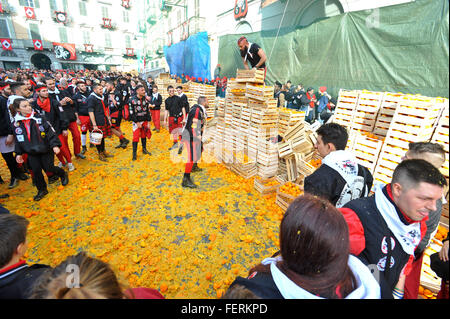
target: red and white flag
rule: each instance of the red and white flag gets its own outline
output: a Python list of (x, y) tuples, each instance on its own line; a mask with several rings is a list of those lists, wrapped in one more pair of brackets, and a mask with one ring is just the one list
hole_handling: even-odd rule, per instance
[(0, 42), (3, 50), (8, 51), (12, 51), (12, 40), (10, 39), (0, 39)]
[(126, 55), (129, 56), (134, 56), (134, 49), (132, 48), (126, 48)]
[(111, 20), (112, 19), (107, 18), (103, 18), (103, 26), (106, 28), (110, 28), (112, 27)]
[(93, 51), (93, 44), (84, 44), (85, 48), (85, 52), (90, 53), (94, 52)]
[(35, 39), (33, 41), (34, 49), (38, 51), (42, 51), (43, 49), (43, 45), (41, 40)]
[(128, 9), (129, 7), (130, 9), (130, 0), (122, 0), (122, 5), (123, 7)]
[(28, 18), (26, 19), (36, 19), (36, 17), (35, 13), (34, 8), (28, 7), (24, 7), (26, 17)]

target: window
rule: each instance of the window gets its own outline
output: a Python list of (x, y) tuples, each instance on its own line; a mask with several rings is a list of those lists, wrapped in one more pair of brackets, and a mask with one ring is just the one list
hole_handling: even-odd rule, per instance
[(123, 15), (123, 21), (124, 23), (128, 23), (130, 22), (129, 13), (127, 10), (124, 10)]
[(35, 8), (39, 8), (40, 7), (39, 2), (39, 0), (19, 0), (19, 4), (22, 6)]
[(49, 2), (50, 4), (50, 8), (52, 12), (57, 11), (62, 11), (67, 12), (68, 10), (68, 4), (67, 0), (50, 0)]
[(87, 16), (86, 3), (83, 1), (79, 1), (79, 7), (80, 15), (83, 16)]
[(65, 43), (69, 42), (68, 41), (67, 31), (65, 27), (60, 27), (59, 30), (60, 42)]
[(89, 31), (83, 30), (83, 40), (85, 44), (91, 44), (90, 32)]
[(0, 38), (9, 38), (12, 36), (10, 36), (8, 24), (6, 19), (0, 19)]
[(41, 37), (39, 29), (39, 25), (34, 23), (30, 23), (29, 26), (29, 31), (31, 40), (32, 39), (41, 40)]
[(102, 18), (109, 18), (109, 8), (105, 6), (102, 6)]
[(111, 39), (111, 35), (108, 33), (106, 33), (105, 36), (105, 47), (111, 48), (112, 46)]
[(125, 42), (126, 48), (132, 48), (131, 37), (130, 35), (125, 35)]

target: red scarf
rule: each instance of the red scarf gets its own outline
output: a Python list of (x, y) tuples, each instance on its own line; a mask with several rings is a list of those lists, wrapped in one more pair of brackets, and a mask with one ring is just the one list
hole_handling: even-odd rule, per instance
[[(28, 140), (31, 141), (31, 134), (30, 123), (30, 119), (26, 120), (23, 121), (23, 122), (25, 126), (27, 132)], [(31, 114), (26, 115), (26, 118), (30, 118), (31, 117), (33, 113), (29, 113)]]
[[(306, 94), (308, 99), (310, 100), (315, 99), (315, 95), (313, 93), (312, 97), (308, 92)], [(315, 106), (315, 102), (313, 101), (310, 102), (310, 107), (313, 109)]]
[(50, 98), (47, 98), (43, 103), (39, 97), (37, 100), (37, 103), (41, 109), (45, 111), (47, 113), (49, 113), (51, 109), (51, 105)]

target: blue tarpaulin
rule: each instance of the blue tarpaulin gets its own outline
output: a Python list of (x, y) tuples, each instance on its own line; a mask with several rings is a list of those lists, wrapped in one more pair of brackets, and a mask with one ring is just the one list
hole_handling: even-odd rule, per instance
[(170, 73), (181, 77), (182, 74), (197, 78), (200, 77), (203, 79), (211, 79), (211, 75), (210, 71), (211, 67), (211, 51), (208, 42), (208, 37), (207, 32), (201, 32), (191, 36), (186, 40), (173, 45), (164, 47), (164, 54), (170, 69)]

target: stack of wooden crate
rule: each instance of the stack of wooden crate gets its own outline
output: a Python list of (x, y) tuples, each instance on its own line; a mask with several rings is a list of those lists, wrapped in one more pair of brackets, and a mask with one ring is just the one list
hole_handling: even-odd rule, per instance
[(431, 141), (435, 143), (441, 144), (444, 148), (446, 152), (446, 160), (441, 169), (441, 171), (445, 177), (449, 180), (449, 129), (450, 131), (449, 122), (449, 100), (447, 99), (438, 98), (438, 102), (443, 105), (441, 114), (436, 126), (436, 128), (433, 134)]
[(278, 129), (279, 135), (283, 137), (284, 133), (294, 126), (295, 125), (300, 122), (304, 122), (306, 116), (306, 112), (300, 112), (292, 109), (284, 108), (279, 108), (279, 114)]
[(336, 107), (334, 113), (333, 118), (333, 122), (337, 123), (346, 127), (350, 128), (353, 120), (354, 112), (358, 104), (359, 93), (362, 91), (358, 90), (350, 90), (340, 89), (339, 95)]
[(405, 95), (398, 104), (385, 140), (376, 166), (374, 172), (374, 179), (387, 184), (391, 182), (393, 172), (409, 148), (409, 143), (414, 142), (419, 142), (430, 141), (433, 135), (436, 123), (442, 111), (442, 104), (437, 103), (437, 99), (428, 97)]
[(384, 95), (377, 118), (373, 132), (376, 136), (381, 137), (386, 137), (388, 131), (394, 115), (398, 104), (403, 98), (405, 94), (399, 93), (384, 92)]
[(375, 92), (363, 90), (359, 94), (357, 104), (355, 109), (353, 113), (352, 120), (350, 126), (351, 131), (361, 132), (366, 132), (370, 133), (373, 132), (379, 111), (383, 100), (384, 94), (383, 92)]

